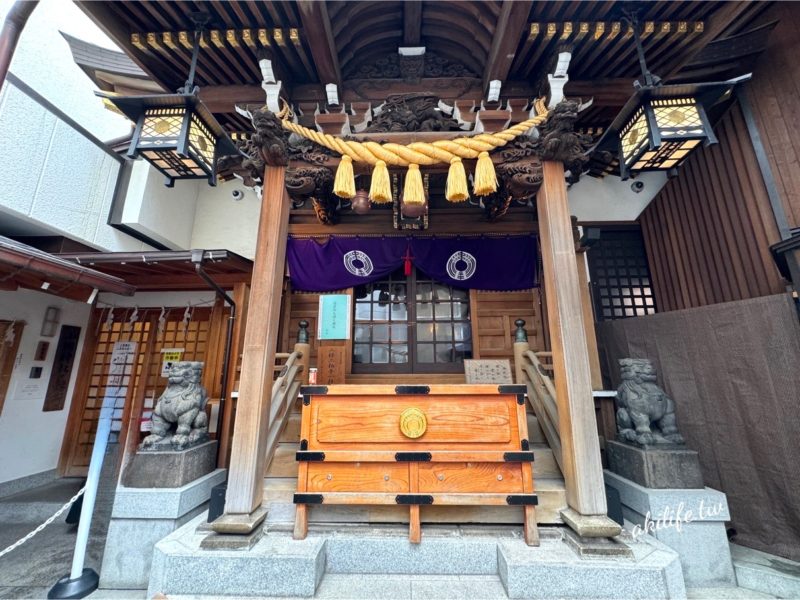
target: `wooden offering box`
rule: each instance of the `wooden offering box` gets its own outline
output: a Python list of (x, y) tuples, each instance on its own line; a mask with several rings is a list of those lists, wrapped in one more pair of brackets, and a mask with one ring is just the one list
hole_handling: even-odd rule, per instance
[(296, 457), (299, 461), (295, 538), (306, 537), (309, 504), (406, 504), (410, 511), (410, 540), (417, 543), (421, 540), (420, 505), (515, 505), (524, 507), (525, 540), (530, 545), (538, 545), (533, 474), (533, 454), (529, 448), (524, 394), (526, 386), (512, 385), (338, 385), (304, 387), (301, 428), (301, 448)]

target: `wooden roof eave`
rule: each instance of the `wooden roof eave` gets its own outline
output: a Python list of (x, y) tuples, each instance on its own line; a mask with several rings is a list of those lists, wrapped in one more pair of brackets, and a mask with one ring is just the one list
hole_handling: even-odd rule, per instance
[[(90, 295), (92, 290), (107, 292), (128, 296), (135, 294), (136, 288), (117, 277), (102, 273), (84, 266), (75, 264), (37, 249), (7, 238), (0, 238), (0, 264), (11, 268), (10, 279), (17, 273), (24, 274), (33, 274), (45, 281), (52, 280), (71, 285), (78, 285), (86, 287)], [(31, 287), (24, 283), (22, 287)], [(40, 289), (47, 291), (46, 287)]]

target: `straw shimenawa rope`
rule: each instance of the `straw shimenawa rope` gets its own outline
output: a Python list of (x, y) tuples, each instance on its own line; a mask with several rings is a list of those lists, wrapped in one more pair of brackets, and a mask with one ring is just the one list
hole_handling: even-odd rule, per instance
[[(287, 105), (278, 115), (284, 128), (346, 157), (341, 175), (337, 172), (337, 179), (342, 185), (335, 185), (334, 192), (341, 197), (350, 198), (355, 193), (352, 177), (351, 161), (370, 164), (378, 167), (379, 179), (384, 180), (386, 165), (405, 167), (443, 163), (452, 164), (453, 159), (479, 159), (479, 178), (482, 182), (474, 187), (477, 195), (486, 195), (497, 190), (492, 166), (487, 161), (489, 152), (504, 145), (530, 129), (545, 122), (549, 114), (542, 97), (533, 103), (536, 116), (496, 133), (483, 133), (475, 136), (429, 142), (415, 142), (405, 145), (393, 143), (347, 140), (307, 128), (290, 120), (291, 115)], [(460, 201), (465, 199), (462, 190), (466, 189), (466, 182), (453, 186), (460, 191), (447, 200)], [(392, 200), (382, 190), (372, 197), (372, 201), (383, 202)], [(414, 194), (413, 199), (407, 199), (411, 203), (418, 203), (422, 194)]]

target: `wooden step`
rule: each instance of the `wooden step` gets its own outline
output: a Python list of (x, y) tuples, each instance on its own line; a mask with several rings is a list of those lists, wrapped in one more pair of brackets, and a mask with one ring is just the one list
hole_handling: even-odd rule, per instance
[[(297, 477), (298, 467), (295, 457), (296, 453), (299, 449), (299, 443), (284, 443), (279, 444), (274, 456), (268, 468), (266, 477)], [(544, 479), (561, 478), (562, 475), (554, 459), (552, 450), (544, 444), (532, 444), (531, 448), (535, 457), (533, 473), (535, 483), (540, 478)]]
[[(423, 523), (458, 523), (521, 524), (523, 520), (522, 509), (518, 507), (488, 506), (424, 506), (421, 510), (421, 519)], [(310, 523), (408, 523), (408, 508), (400, 506), (362, 506), (322, 505), (313, 507), (310, 511)], [(542, 524), (563, 524), (559, 512), (567, 507), (565, 486), (563, 479), (540, 479), (536, 481), (536, 490), (539, 500), (537, 508), (537, 523)], [(264, 503), (280, 505), (283, 510), (275, 510), (284, 515), (284, 519), (290, 519), (294, 512), (286, 508), (291, 504), (296, 488), (296, 478), (265, 478), (264, 485)]]
[(465, 384), (465, 375), (462, 373), (441, 373), (439, 374), (351, 374), (346, 376), (346, 384), (379, 384), (400, 385), (412, 383), (415, 384)]

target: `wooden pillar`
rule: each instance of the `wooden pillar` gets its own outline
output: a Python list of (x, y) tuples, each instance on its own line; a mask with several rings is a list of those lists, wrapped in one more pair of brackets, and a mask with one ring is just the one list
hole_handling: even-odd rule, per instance
[(585, 249), (576, 252), (576, 261), (579, 285), (580, 285), (584, 328), (586, 337), (591, 376), (591, 385), (593, 390), (603, 390), (603, 383), (600, 365), (591, 295), (587, 271), (586, 256)]
[(537, 204), (549, 327), (554, 369), (554, 380), (559, 417), (559, 431), (562, 447), (562, 469), (565, 479), (568, 505), (580, 515), (606, 515), (606, 502), (591, 382), (591, 377), (581, 299), (580, 279), (578, 275), (563, 163), (548, 160), (543, 162), (543, 183), (538, 193)]
[(263, 482), (273, 376), (278, 336), (282, 287), (285, 263), (290, 204), (285, 187), (285, 166), (267, 166), (265, 170), (262, 202), (249, 302), (248, 321), (245, 332), (242, 365), (226, 496), (225, 515), (213, 523), (214, 531), (230, 533), (247, 533), (259, 525), (266, 513), (259, 510), (263, 496)]

